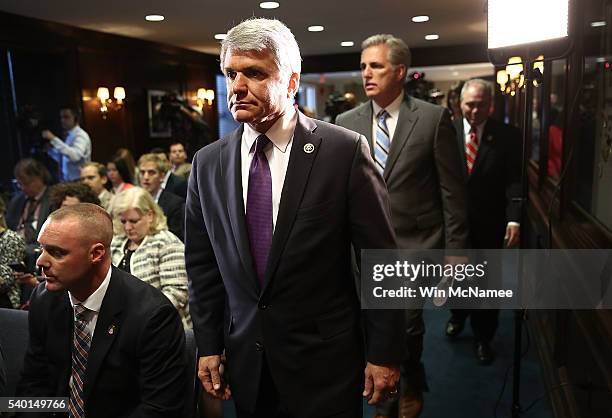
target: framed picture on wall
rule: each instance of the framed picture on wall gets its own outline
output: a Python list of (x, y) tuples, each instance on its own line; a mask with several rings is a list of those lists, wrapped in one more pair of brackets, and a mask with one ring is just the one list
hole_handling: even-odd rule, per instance
[(164, 96), (166, 96), (167, 92), (159, 90), (148, 90), (147, 93), (148, 115), (149, 121), (149, 136), (152, 138), (170, 138), (172, 134), (170, 122), (162, 117), (161, 110)]

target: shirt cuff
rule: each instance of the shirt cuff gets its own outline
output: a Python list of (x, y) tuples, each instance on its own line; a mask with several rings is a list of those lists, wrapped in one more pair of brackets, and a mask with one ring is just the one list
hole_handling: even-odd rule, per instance
[(60, 147), (64, 144), (59, 138), (55, 137), (53, 137), (50, 141), (51, 145), (55, 148), (59, 148)]
[(520, 223), (512, 221), (510, 222), (508, 222), (507, 226), (515, 226), (520, 227)]

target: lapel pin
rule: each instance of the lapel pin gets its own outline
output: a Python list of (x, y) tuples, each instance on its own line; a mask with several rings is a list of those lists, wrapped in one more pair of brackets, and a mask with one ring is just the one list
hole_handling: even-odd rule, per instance
[(117, 328), (115, 325), (111, 325), (110, 327), (109, 325), (108, 331), (107, 331), (109, 335), (113, 335), (115, 332)]
[(312, 143), (308, 143), (304, 145), (303, 149), (305, 153), (310, 154), (315, 151), (315, 147)]

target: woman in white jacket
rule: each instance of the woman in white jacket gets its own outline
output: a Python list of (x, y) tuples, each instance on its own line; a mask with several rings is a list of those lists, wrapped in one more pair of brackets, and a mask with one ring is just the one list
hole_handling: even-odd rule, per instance
[(112, 262), (115, 266), (135, 276), (141, 280), (161, 290), (177, 309), (181, 317), (185, 328), (192, 328), (191, 320), (188, 309), (188, 284), (185, 266), (184, 245), (178, 238), (167, 229), (166, 219), (161, 209), (154, 201), (149, 192), (139, 187), (133, 187), (118, 194), (112, 199), (110, 211), (113, 217), (115, 235), (111, 245)]

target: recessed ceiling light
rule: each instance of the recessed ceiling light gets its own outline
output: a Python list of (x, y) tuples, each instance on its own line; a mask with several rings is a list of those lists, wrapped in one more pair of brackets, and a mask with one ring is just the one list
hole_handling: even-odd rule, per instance
[(226, 38), (227, 36), (227, 34), (225, 33), (219, 33), (214, 35), (214, 38), (218, 40), (222, 40)]
[(259, 4), (260, 8), (265, 9), (274, 9), (279, 7), (281, 5), (277, 2), (271, 1), (265, 1), (267, 2), (262, 2)]
[(456, 77), (459, 76), (459, 72), (457, 71), (453, 71), (452, 74), (452, 76)]
[(159, 22), (164, 20), (166, 18), (162, 15), (152, 14), (153, 15), (149, 15), (145, 16), (145, 20), (152, 22)]
[(416, 16), (412, 17), (412, 22), (419, 23), (426, 22), (430, 20), (429, 16), (425, 15), (418, 15), (420, 16)]
[(313, 32), (320, 32), (324, 30), (324, 27), (319, 25), (308, 26), (308, 31)]
[(352, 41), (342, 41), (340, 45), (343, 47), (350, 47), (354, 46), (354, 42)]
[(425, 40), (431, 41), (432, 40), (437, 40), (439, 39), (439, 35), (437, 34), (429, 34), (425, 36)]
[(601, 27), (606, 26), (606, 22), (604, 21), (595, 21), (590, 23), (591, 27)]

